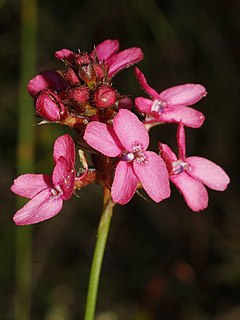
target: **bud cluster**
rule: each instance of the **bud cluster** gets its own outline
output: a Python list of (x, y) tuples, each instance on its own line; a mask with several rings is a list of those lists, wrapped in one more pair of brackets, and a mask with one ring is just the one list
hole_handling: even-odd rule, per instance
[[(104, 46), (109, 46), (109, 41), (115, 42), (115, 46), (117, 46), (116, 40), (106, 40), (92, 51), (90, 54), (83, 52), (75, 53), (67, 49), (63, 49), (56, 52), (55, 57), (63, 62), (65, 67), (64, 70), (50, 71), (44, 72), (36, 76), (29, 82), (28, 89), (30, 95), (34, 98), (36, 111), (38, 115), (48, 122), (55, 122), (73, 127), (77, 129), (84, 129), (87, 124), (93, 119), (102, 119), (102, 121), (107, 122), (113, 118), (118, 109), (119, 102), (126, 98), (118, 93), (114, 88), (112, 84), (112, 79), (114, 72), (109, 72), (111, 65), (119, 63), (119, 59), (115, 53), (116, 49), (106, 55), (103, 51)], [(136, 48), (132, 48), (121, 52), (130, 54), (130, 49), (137, 50), (138, 56), (133, 62), (134, 63), (142, 59), (142, 53), (140, 49)], [(126, 61), (119, 69), (127, 67), (130, 61)]]

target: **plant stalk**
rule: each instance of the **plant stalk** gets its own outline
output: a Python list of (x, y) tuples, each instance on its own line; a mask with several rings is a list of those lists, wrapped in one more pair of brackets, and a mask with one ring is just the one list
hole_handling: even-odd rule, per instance
[(88, 290), (85, 314), (84, 320), (93, 320), (95, 313), (98, 288), (101, 270), (104, 253), (108, 236), (109, 230), (113, 209), (115, 203), (112, 201), (109, 189), (104, 188), (104, 198), (103, 209), (101, 217), (99, 224), (96, 244), (94, 252), (90, 274)]

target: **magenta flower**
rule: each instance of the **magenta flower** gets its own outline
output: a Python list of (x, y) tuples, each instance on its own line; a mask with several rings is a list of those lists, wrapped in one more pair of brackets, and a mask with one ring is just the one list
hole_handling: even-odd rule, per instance
[(170, 179), (180, 191), (185, 199), (188, 205), (192, 210), (197, 212), (204, 209), (208, 206), (208, 194), (205, 186), (206, 186), (214, 190), (221, 191), (225, 190), (230, 181), (228, 176), (221, 167), (209, 160), (198, 156), (186, 157), (185, 134), (183, 123), (180, 123), (178, 128), (177, 139), (179, 154), (178, 158), (166, 144), (160, 144), (160, 149), (161, 155), (165, 162), (169, 171)]
[(143, 53), (141, 49), (136, 47), (129, 48), (119, 52), (119, 40), (114, 40), (109, 39), (104, 41), (97, 45), (95, 49), (91, 54), (92, 56), (97, 55), (98, 60), (104, 62), (108, 68), (108, 77), (111, 78), (116, 75), (116, 73), (137, 63), (143, 59)]
[(146, 150), (149, 144), (149, 136), (147, 131), (136, 115), (126, 109), (120, 109), (118, 113), (113, 120), (113, 126), (95, 121), (88, 124), (85, 131), (84, 138), (88, 144), (103, 154), (109, 157), (118, 157), (119, 161), (117, 165), (111, 191), (111, 194), (114, 202), (124, 204), (130, 201), (134, 194), (140, 181), (147, 194), (157, 203), (170, 196), (170, 191), (168, 173), (164, 161), (154, 152)]
[(150, 123), (153, 122), (157, 122), (164, 123), (162, 122), (177, 123), (182, 122), (186, 126), (196, 128), (200, 127), (203, 123), (206, 117), (200, 112), (196, 110), (189, 107), (188, 106), (192, 105), (199, 101), (202, 97), (206, 96), (206, 89), (202, 85), (198, 84), (187, 84), (175, 86), (158, 93), (152, 88), (148, 84), (145, 77), (141, 71), (137, 68), (135, 68), (136, 77), (142, 87), (149, 95), (151, 99), (140, 97), (136, 97), (135, 102), (136, 106), (139, 111), (147, 115), (146, 122)]
[(53, 171), (52, 176), (44, 174), (24, 174), (15, 179), (11, 189), (17, 195), (31, 199), (25, 206), (16, 212), (13, 218), (14, 222), (18, 225), (27, 225), (37, 223), (53, 217), (62, 209), (63, 201), (71, 198), (74, 189), (75, 173), (74, 167), (75, 155), (75, 149), (73, 140), (69, 135), (65, 134), (57, 139), (55, 142), (53, 156), (55, 164)]

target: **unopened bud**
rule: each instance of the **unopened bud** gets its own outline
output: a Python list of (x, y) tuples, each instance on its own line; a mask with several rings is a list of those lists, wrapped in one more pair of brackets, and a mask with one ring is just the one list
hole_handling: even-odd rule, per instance
[(69, 62), (71, 62), (75, 59), (76, 55), (76, 54), (68, 49), (62, 49), (60, 50), (55, 52), (55, 56), (57, 59)]
[(79, 66), (78, 73), (79, 77), (87, 84), (90, 89), (94, 89), (96, 85), (96, 74), (92, 64), (87, 64), (89, 65), (84, 65), (80, 67)]
[(59, 121), (63, 116), (65, 112), (65, 108), (64, 106), (56, 94), (49, 90), (40, 93), (36, 101), (36, 106), (35, 104), (36, 112), (44, 119), (50, 121)]
[(79, 84), (80, 82), (80, 81), (74, 70), (70, 67), (68, 67), (64, 73), (64, 78), (70, 85), (75, 86)]
[(92, 62), (92, 58), (86, 53), (82, 53), (80, 54), (79, 54), (75, 61), (76, 66), (78, 67), (82, 67), (82, 66), (90, 64)]
[(89, 102), (89, 90), (86, 86), (82, 85), (83, 86), (74, 87), (67, 89), (61, 92), (59, 95), (64, 104), (68, 105), (81, 112), (85, 111), (84, 110), (84, 106)]
[(94, 94), (94, 102), (96, 107), (101, 108), (109, 107), (114, 105), (116, 101), (117, 94), (115, 90), (110, 86), (106, 85), (101, 85), (103, 86), (98, 87)]

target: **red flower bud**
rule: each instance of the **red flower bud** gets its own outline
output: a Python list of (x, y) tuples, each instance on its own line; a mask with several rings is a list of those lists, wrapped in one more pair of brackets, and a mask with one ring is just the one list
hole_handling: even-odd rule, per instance
[(40, 93), (36, 101), (36, 106), (35, 104), (36, 112), (44, 119), (50, 121), (59, 121), (63, 116), (65, 112), (65, 108), (64, 106), (56, 94), (49, 90)]
[(90, 64), (92, 62), (92, 58), (87, 53), (83, 53), (81, 54), (76, 58), (75, 63), (77, 67), (82, 67), (82, 66)]
[(95, 87), (96, 83), (96, 74), (92, 64), (87, 64), (89, 65), (84, 65), (79, 68), (78, 70), (78, 74), (81, 79), (88, 85), (90, 89), (93, 89)]
[(79, 111), (82, 112), (84, 111), (84, 106), (88, 103), (89, 99), (89, 90), (86, 86), (82, 85), (83, 86), (74, 87), (67, 89), (66, 89), (59, 94), (59, 96), (63, 103), (70, 106)]
[(64, 78), (70, 85), (75, 86), (79, 84), (80, 82), (80, 81), (74, 70), (70, 67), (68, 67), (66, 71), (64, 73)]
[(106, 85), (101, 85), (103, 86), (98, 87), (94, 94), (94, 102), (96, 107), (101, 108), (109, 107), (114, 105), (116, 101), (117, 94), (115, 90), (110, 86)]

